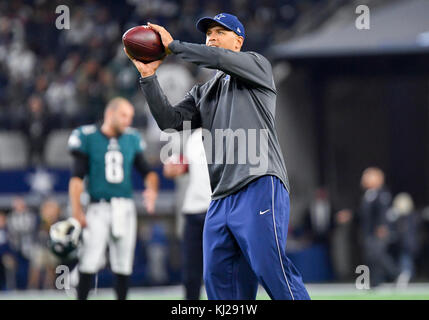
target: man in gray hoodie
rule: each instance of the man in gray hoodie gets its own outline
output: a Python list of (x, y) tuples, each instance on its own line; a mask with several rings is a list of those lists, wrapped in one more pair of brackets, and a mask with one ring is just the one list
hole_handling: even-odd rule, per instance
[(222, 13), (212, 18), (207, 16), (198, 21), (197, 28), (206, 34), (206, 45), (175, 41), (164, 27), (148, 23), (160, 35), (167, 54), (175, 54), (186, 61), (205, 67), (218, 70), (212, 79), (201, 85), (195, 85), (180, 102), (172, 106), (161, 89), (155, 73), (162, 60), (144, 64), (128, 55), (140, 73), (140, 85), (151, 111), (161, 130), (170, 129), (183, 130), (186, 126), (192, 128), (203, 127), (203, 139), (212, 190), (212, 200), (207, 213), (203, 235), (204, 281), (209, 299), (256, 299), (258, 280), (272, 299), (310, 299), (300, 274), (285, 254), (290, 205), (289, 200), (289, 182), (275, 127), (276, 90), (273, 78), (271, 65), (266, 58), (256, 52), (240, 52), (246, 35), (244, 27), (234, 15)]

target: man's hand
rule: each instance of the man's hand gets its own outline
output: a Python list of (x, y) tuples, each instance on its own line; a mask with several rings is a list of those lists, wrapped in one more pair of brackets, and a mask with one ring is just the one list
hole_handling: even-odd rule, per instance
[(157, 60), (146, 64), (132, 57), (127, 51), (125, 47), (124, 46), (124, 51), (135, 66), (139, 72), (142, 77), (148, 77), (154, 74), (163, 61), (161, 58), (161, 60)]
[(85, 228), (87, 225), (87, 223), (85, 215), (83, 211), (75, 211), (77, 212), (73, 212), (72, 216), (79, 222), (82, 228)]
[(158, 192), (157, 191), (153, 189), (148, 188), (143, 191), (144, 206), (149, 214), (154, 214), (155, 210), (155, 206), (156, 200), (158, 196)]
[(182, 175), (188, 172), (188, 163), (185, 157), (183, 156), (177, 155), (173, 155), (167, 159), (164, 164), (163, 169), (163, 175), (168, 178), (172, 179)]
[(352, 218), (352, 214), (351, 210), (347, 209), (343, 209), (339, 211), (338, 211), (335, 217), (336, 222), (338, 225), (342, 225), (348, 223)]
[(378, 227), (377, 227), (376, 231), (376, 235), (379, 239), (384, 240), (382, 239), (387, 239), (387, 238), (389, 235), (389, 230), (387, 226), (386, 225), (382, 225)]
[(169, 45), (173, 40), (172, 36), (171, 35), (164, 27), (148, 22), (148, 26), (150, 27), (159, 33), (163, 44), (165, 48), (167, 54), (171, 54), (172, 53), (169, 49), (168, 47)]

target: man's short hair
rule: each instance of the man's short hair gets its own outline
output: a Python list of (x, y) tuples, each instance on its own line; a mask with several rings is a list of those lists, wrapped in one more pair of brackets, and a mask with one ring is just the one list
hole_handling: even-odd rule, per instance
[(106, 112), (109, 110), (116, 110), (120, 105), (124, 103), (127, 104), (131, 105), (130, 101), (128, 99), (121, 97), (114, 97), (116, 98), (112, 98), (108, 103), (105, 109), (105, 113)]

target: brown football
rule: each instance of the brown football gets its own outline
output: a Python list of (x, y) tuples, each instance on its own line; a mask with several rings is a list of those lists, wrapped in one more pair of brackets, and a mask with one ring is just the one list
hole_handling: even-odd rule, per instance
[(122, 39), (124, 45), (128, 53), (134, 58), (145, 63), (151, 62), (160, 59), (164, 57), (166, 53), (160, 37), (159, 33), (154, 30), (148, 26), (144, 25), (134, 27), (128, 30), (123, 34)]

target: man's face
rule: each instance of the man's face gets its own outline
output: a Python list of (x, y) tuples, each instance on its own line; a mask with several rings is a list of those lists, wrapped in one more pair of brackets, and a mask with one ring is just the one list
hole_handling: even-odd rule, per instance
[(384, 178), (383, 174), (379, 171), (374, 169), (368, 169), (370, 170), (365, 171), (363, 175), (361, 180), (361, 184), (364, 189), (378, 189), (383, 186), (384, 182)]
[(112, 127), (116, 132), (118, 134), (122, 134), (132, 123), (134, 115), (134, 109), (132, 105), (128, 103), (121, 103), (116, 109), (112, 110)]
[(16, 197), (18, 198), (13, 199), (13, 203), (12, 204), (13, 208), (16, 213), (21, 213), (25, 211), (26, 209), (26, 203), (24, 199), (20, 197)]
[(206, 32), (206, 46), (213, 46), (231, 50), (236, 52), (240, 51), (241, 47), (243, 43), (243, 38), (239, 36), (235, 33), (218, 24), (214, 23), (210, 24)]

